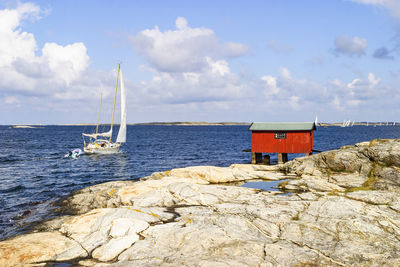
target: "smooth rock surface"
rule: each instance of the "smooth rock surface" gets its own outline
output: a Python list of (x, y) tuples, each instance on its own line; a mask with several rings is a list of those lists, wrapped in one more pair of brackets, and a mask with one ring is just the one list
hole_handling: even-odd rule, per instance
[(45, 232), (41, 233), (36, 233), (24, 235), (15, 238), (0, 242), (0, 266), (19, 266), (49, 261), (67, 261), (75, 258), (86, 257), (88, 256), (87, 252), (76, 242), (62, 235), (58, 232)]

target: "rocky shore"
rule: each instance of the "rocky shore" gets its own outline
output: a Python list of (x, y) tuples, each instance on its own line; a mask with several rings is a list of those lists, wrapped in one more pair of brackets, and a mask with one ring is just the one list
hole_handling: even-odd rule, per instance
[[(400, 266), (400, 139), (392, 140), (374, 140), (294, 160), (285, 164), (272, 166), (237, 164), (225, 168), (206, 166), (182, 168), (153, 174), (138, 181), (111, 182), (97, 185), (78, 191), (60, 203), (62, 216), (42, 223), (33, 232), (0, 242), (0, 266), (39, 266), (61, 262), (75, 266), (283, 266), (312, 266), (316, 265), (341, 266)], [(265, 191), (236, 186), (244, 181), (253, 179), (274, 180), (285, 180), (278, 185), (282, 191)]]

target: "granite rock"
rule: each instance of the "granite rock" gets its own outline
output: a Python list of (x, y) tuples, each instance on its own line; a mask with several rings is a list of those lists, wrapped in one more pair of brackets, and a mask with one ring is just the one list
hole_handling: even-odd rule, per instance
[(0, 242), (0, 266), (21, 266), (31, 264), (53, 261), (64, 261), (71, 260), (75, 258), (87, 257), (88, 253), (82, 247), (79, 243), (64, 236), (58, 232), (42, 232), (40, 233), (33, 233), (20, 236)]
[[(398, 266), (400, 262), (400, 219), (399, 162), (400, 140), (375, 140), (294, 160), (283, 165), (272, 166), (237, 164), (225, 168), (208, 166), (190, 167), (155, 173), (137, 182), (111, 182), (83, 189), (63, 201), (66, 216), (43, 223), (37, 230), (41, 232), (27, 234), (0, 242), (0, 265), (8, 266), (30, 264), (44, 264), (59, 261), (87, 266), (297, 266)], [(226, 184), (243, 182), (252, 179), (286, 179), (279, 186), (287, 192), (280, 194)]]

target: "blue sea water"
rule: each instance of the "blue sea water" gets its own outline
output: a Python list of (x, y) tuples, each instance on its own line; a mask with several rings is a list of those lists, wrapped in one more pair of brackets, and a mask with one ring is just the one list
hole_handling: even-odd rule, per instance
[[(235, 163), (249, 163), (251, 154), (241, 151), (251, 147), (251, 135), (247, 126), (128, 126), (127, 141), (120, 154), (93, 156), (82, 155), (74, 161), (63, 156), (74, 148), (82, 148), (82, 132), (93, 132), (95, 127), (73, 126), (44, 126), (33, 129), (16, 129), (9, 126), (0, 126), (0, 240), (24, 232), (34, 223), (55, 215), (50, 205), (55, 201), (79, 189), (103, 182), (121, 180), (133, 180), (149, 175), (153, 172), (188, 166), (202, 165), (225, 166)], [(343, 128), (339, 127), (318, 128), (315, 133), (314, 148), (323, 151), (378, 138), (400, 138), (400, 127), (392, 126), (381, 126), (375, 127), (355, 126)], [(276, 162), (276, 155), (272, 155), (271, 160)], [(289, 155), (290, 160), (300, 155)]]

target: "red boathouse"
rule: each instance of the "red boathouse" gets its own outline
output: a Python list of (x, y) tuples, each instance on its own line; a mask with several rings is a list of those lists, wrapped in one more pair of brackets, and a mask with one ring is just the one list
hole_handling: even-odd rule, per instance
[[(252, 145), (251, 149), (252, 155), (252, 162), (253, 164), (262, 162), (262, 153), (278, 153), (278, 163), (282, 163), (287, 161), (287, 153), (304, 153), (308, 155), (312, 153), (313, 145), (313, 131), (316, 130), (316, 126), (314, 122), (291, 122), (269, 123), (253, 122), (248, 130), (252, 132)], [(264, 156), (264, 163), (269, 163), (269, 156)]]

